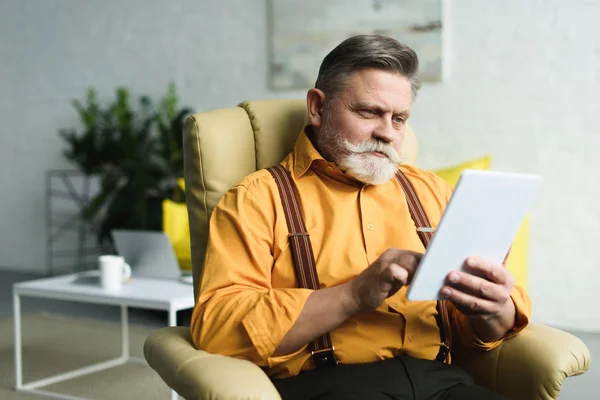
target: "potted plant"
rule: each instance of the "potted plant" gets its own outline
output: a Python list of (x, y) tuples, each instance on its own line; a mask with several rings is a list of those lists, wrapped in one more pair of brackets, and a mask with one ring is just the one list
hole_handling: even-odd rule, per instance
[(85, 101), (74, 100), (73, 104), (83, 125), (81, 134), (74, 129), (61, 130), (60, 135), (68, 145), (63, 154), (87, 176), (97, 176), (100, 182), (100, 189), (83, 209), (83, 218), (97, 223), (98, 241), (103, 249), (111, 248), (110, 233), (112, 229), (129, 229), (162, 230), (161, 204), (165, 198), (174, 198), (177, 185), (176, 179), (183, 175), (183, 153), (182, 132), (184, 120), (193, 111), (188, 107), (179, 108), (175, 86), (171, 83), (166, 93), (155, 107), (148, 96), (140, 96), (137, 100), (137, 107), (133, 107), (129, 91), (123, 87), (117, 88), (115, 100), (104, 108), (98, 104), (96, 92), (92, 87), (88, 90)]

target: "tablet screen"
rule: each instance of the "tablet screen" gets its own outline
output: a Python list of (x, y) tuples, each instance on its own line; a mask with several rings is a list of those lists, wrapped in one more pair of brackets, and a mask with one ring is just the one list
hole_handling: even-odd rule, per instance
[(445, 283), (447, 275), (454, 270), (461, 270), (466, 259), (470, 256), (479, 256), (501, 264), (508, 251), (517, 232), (533, 202), (543, 179), (537, 175), (491, 171), (464, 170), (426, 252), (415, 273), (407, 294), (408, 300), (443, 300), (440, 291)]

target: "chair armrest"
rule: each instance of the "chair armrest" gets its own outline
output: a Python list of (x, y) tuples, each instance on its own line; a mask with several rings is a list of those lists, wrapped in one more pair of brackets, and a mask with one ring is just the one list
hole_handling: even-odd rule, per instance
[(252, 399), (281, 400), (280, 396), (266, 374), (257, 366), (250, 362), (214, 354), (198, 350), (193, 347), (188, 327), (169, 327), (155, 331), (146, 340), (144, 346), (144, 354), (149, 365), (156, 371), (166, 384), (186, 399), (218, 400), (239, 400)]
[(497, 392), (514, 399), (541, 399), (546, 400), (558, 398), (564, 378), (581, 374), (588, 370), (591, 360), (590, 352), (584, 343), (578, 338), (568, 333), (547, 326), (536, 324), (531, 324), (516, 337), (506, 341), (496, 349), (488, 352), (468, 348), (458, 345), (456, 351), (452, 350), (453, 363), (461, 367), (471, 374), (477, 383)]

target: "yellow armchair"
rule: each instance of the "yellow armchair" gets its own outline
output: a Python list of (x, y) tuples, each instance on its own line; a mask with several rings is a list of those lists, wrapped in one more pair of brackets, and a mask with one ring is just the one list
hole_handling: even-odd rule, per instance
[[(237, 107), (195, 114), (187, 120), (184, 130), (186, 196), (189, 215), (195, 297), (208, 236), (208, 222), (213, 209), (226, 190), (247, 175), (259, 169), (278, 164), (293, 147), (297, 134), (305, 122), (305, 102), (300, 100), (269, 100), (242, 103)], [(538, 324), (533, 324), (519, 335), (491, 352), (484, 352), (455, 345), (452, 352), (453, 362), (468, 370), (479, 384), (515, 399), (558, 399), (563, 380), (567, 377), (584, 373), (589, 367), (591, 356), (582, 341), (570, 334)], [(148, 337), (143, 348), (146, 360), (168, 385), (186, 399), (281, 399), (269, 379), (260, 368), (250, 362), (208, 353), (194, 348), (187, 327), (171, 327), (158, 330)], [(414, 163), (418, 149), (416, 139), (410, 128), (402, 152), (407, 161)]]

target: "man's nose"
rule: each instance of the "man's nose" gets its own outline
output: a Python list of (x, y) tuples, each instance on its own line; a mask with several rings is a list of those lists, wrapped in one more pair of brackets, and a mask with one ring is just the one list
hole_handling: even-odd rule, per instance
[(376, 128), (373, 133), (373, 138), (380, 140), (387, 143), (392, 143), (395, 138), (396, 133), (393, 127), (391, 122), (386, 119), (381, 119), (380, 124)]

